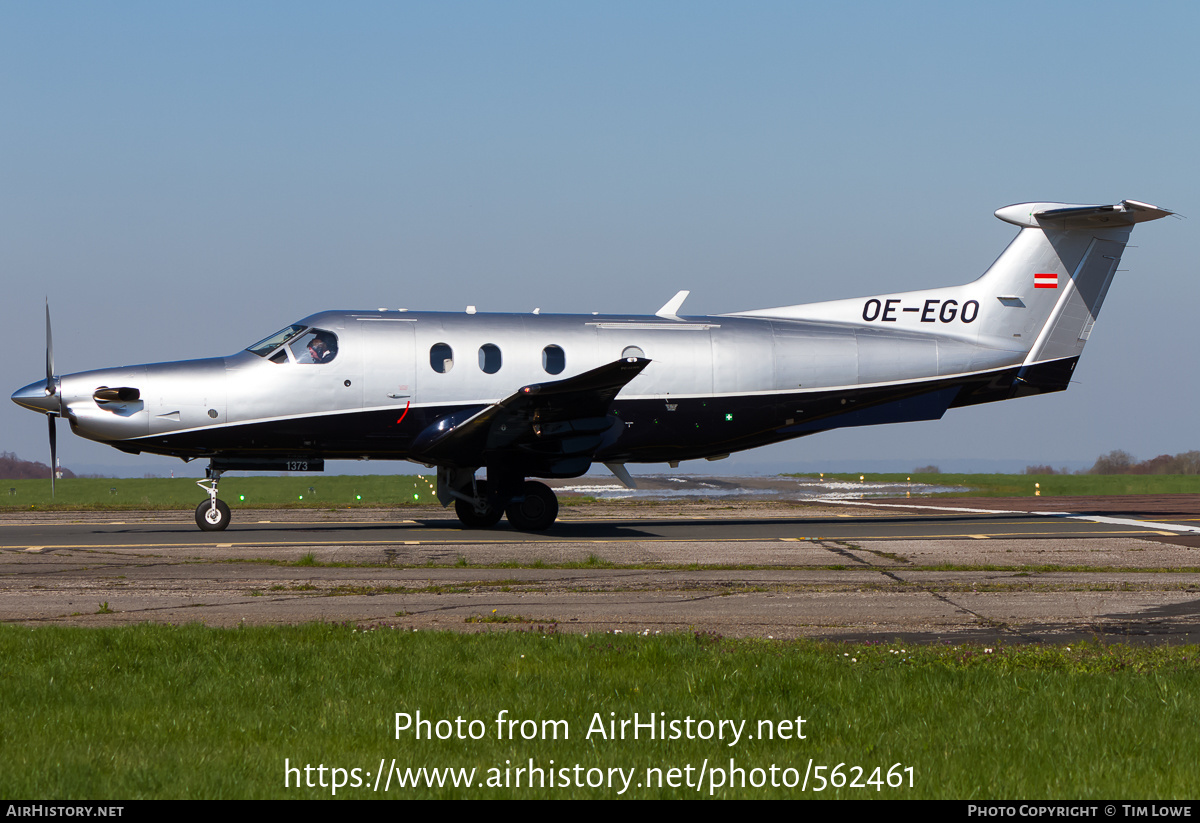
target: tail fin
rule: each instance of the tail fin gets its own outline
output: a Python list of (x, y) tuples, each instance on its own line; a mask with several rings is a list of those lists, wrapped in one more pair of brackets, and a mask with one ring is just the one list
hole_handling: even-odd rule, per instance
[[(1030, 245), (1041, 248), (1045, 266), (1036, 268), (1029, 280), (1028, 261), (1018, 261), (1007, 269), (995, 273), (997, 288), (1004, 279), (1042, 308), (1031, 320), (1041, 320), (1040, 329), (1028, 351), (1025, 364), (1078, 356), (1082, 351), (1098, 315), (1134, 224), (1167, 216), (1170, 212), (1140, 202), (1127, 200), (1112, 206), (1069, 206), (1061, 204), (1021, 204), (997, 210), (996, 217), (1022, 227), (1014, 246), (1028, 234)], [(977, 283), (984, 284), (1001, 260)], [(1040, 298), (1043, 291), (1054, 300)]]
[(1077, 356), (1088, 338), (1134, 224), (1164, 217), (1172, 212), (1127, 199), (1116, 205), (1104, 206), (1032, 203), (1009, 206), (996, 211), (997, 218), (1021, 227), (1021, 231), (983, 276), (967, 285), (737, 313), (743, 316), (844, 323), (858, 326), (930, 333), (1011, 353), (1013, 362), (1033, 363)]

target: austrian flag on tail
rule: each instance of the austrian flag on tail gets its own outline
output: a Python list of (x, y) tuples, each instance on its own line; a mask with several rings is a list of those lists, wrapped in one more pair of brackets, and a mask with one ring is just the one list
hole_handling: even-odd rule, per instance
[(1034, 284), (1035, 288), (1042, 288), (1057, 289), (1058, 277), (1057, 273), (1035, 273), (1034, 278)]

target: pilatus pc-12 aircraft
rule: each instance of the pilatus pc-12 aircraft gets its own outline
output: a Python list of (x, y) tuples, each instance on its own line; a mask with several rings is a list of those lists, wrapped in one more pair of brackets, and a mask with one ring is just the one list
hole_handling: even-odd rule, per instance
[(597, 461), (632, 486), (625, 464), (715, 459), (743, 450), (841, 427), (939, 419), (947, 409), (1066, 389), (1134, 225), (1172, 213), (1129, 199), (1116, 205), (1018, 204), (995, 212), (1021, 231), (983, 276), (967, 285), (708, 316), (681, 316), (682, 291), (653, 316), (429, 313), (402, 310), (328, 311), (307, 317), (228, 357), (116, 368), (54, 376), (48, 307), (46, 377), (15, 392), (15, 403), (48, 416), (53, 462), (56, 417), (67, 417), (74, 433), (130, 453), (146, 452), (209, 461), (196, 521), (203, 530), (225, 529), (231, 511), (216, 495), (220, 476), (230, 470), (323, 471), (325, 459), (408, 460), (438, 468), (437, 496), (470, 528), (492, 527), (505, 515), (517, 530), (545, 530), (556, 520), (558, 501), (549, 486), (532, 479), (582, 476)]

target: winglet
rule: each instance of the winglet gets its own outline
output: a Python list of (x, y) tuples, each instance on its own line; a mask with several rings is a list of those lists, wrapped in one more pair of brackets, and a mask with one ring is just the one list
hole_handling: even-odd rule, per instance
[(677, 314), (683, 303), (690, 293), (690, 290), (681, 290), (656, 313), (656, 316), (666, 319), (673, 320), (680, 320)]

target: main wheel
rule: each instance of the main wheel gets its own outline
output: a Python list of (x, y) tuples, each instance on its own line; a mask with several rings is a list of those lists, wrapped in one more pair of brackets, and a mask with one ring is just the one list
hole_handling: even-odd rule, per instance
[[(484, 512), (478, 512), (473, 503), (462, 499), (455, 499), (455, 511), (465, 529), (486, 529), (495, 526), (503, 515), (503, 510), (489, 505)], [(486, 498), (487, 489), (485, 480), (476, 481), (477, 492), (481, 498)]]
[(506, 514), (511, 525), (520, 531), (541, 531), (549, 528), (556, 520), (559, 508), (557, 497), (547, 485), (537, 481), (526, 481), (523, 487), (524, 499), (519, 502), (510, 503), (506, 509)]
[(197, 508), (195, 514), (196, 523), (201, 530), (208, 531), (217, 531), (224, 530), (229, 524), (231, 520), (231, 513), (229, 507), (222, 501), (217, 498), (214, 509), (211, 501), (204, 501)]

